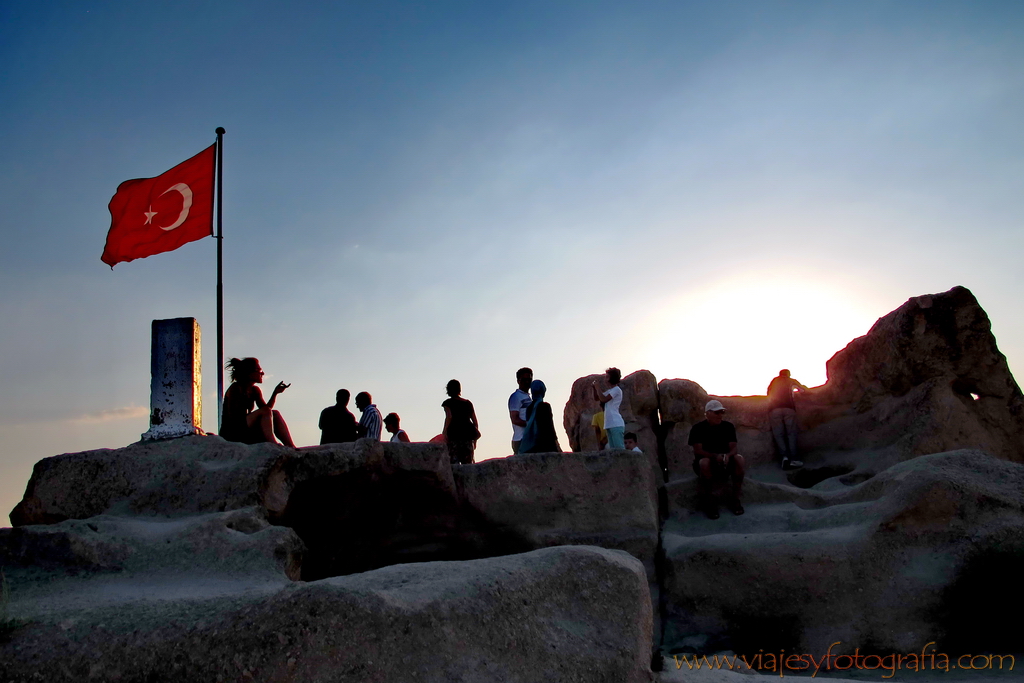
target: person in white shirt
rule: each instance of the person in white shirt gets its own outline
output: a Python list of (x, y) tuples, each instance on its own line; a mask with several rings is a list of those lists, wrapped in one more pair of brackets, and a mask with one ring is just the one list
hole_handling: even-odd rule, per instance
[(407, 443), (411, 441), (405, 430), (400, 428), (400, 417), (395, 413), (390, 413), (383, 418), (383, 423), (386, 430), (391, 434), (390, 443), (400, 442)]
[(529, 391), (533, 378), (533, 370), (527, 367), (522, 367), (516, 373), (518, 388), (509, 398), (508, 405), (510, 420), (513, 426), (512, 449), (513, 454), (517, 454), (523, 437), (525, 427), (527, 423), (527, 409), (532, 402)]
[(612, 367), (607, 369), (605, 373), (611, 388), (603, 393), (599, 392), (596, 381), (592, 385), (594, 397), (603, 405), (605, 418), (604, 425), (608, 441), (607, 449), (624, 449), (624, 433), (625, 423), (620, 412), (623, 395), (622, 390), (619, 384), (621, 377), (620, 369)]

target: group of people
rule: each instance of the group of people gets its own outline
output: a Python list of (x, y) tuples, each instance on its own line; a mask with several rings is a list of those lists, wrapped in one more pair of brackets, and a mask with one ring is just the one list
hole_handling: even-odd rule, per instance
[[(726, 410), (719, 400), (709, 400), (705, 407), (705, 419), (692, 426), (688, 439), (694, 457), (692, 467), (697, 476), (700, 505), (711, 520), (719, 518), (719, 503), (713, 492), (715, 482), (728, 483), (725, 505), (735, 516), (745, 513), (740, 498), (747, 464), (737, 451), (736, 426), (724, 419)], [(291, 385), (279, 382), (266, 401), (259, 387), (265, 375), (257, 358), (233, 358), (227, 363), (232, 383), (224, 395), (221, 434), (225, 439), (249, 444), (269, 442), (295, 447), (284, 419), (274, 407), (277, 396)], [(533, 377), (533, 370), (525, 366), (516, 372), (517, 389), (509, 397), (508, 408), (513, 430), (512, 454), (560, 452), (551, 406), (545, 401), (546, 385)], [(410, 442), (409, 436), (400, 426), (400, 417), (393, 412), (382, 418), (368, 391), (356, 394), (355, 402), (362, 415), (358, 422), (347, 407), (351, 392), (343, 388), (336, 393), (336, 404), (320, 412), (321, 444), (350, 442), (360, 438), (380, 439), (382, 426), (391, 434), (391, 442)], [(794, 394), (808, 389), (783, 369), (768, 386), (769, 418), (773, 436), (783, 469), (799, 468), (804, 464), (798, 460)], [(430, 440), (446, 442), (452, 464), (472, 464), (480, 430), (473, 403), (461, 396), (461, 383), (454, 379), (446, 384), (447, 399), (441, 405), (445, 413), (443, 432)], [(610, 388), (601, 392), (596, 382), (591, 384), (592, 395), (602, 408), (591, 421), (602, 448), (640, 451), (635, 433), (626, 432), (621, 410), (623, 395), (620, 369), (612, 367), (604, 372)]]
[[(746, 467), (743, 456), (737, 453), (737, 438), (735, 426), (724, 419), (726, 409), (719, 400), (709, 400), (705, 407), (705, 420), (692, 426), (687, 440), (694, 452), (693, 469), (698, 477), (699, 503), (709, 519), (717, 519), (719, 503), (713, 492), (715, 481), (728, 483), (728, 491), (725, 500), (726, 507), (737, 516), (745, 513), (740, 498)], [(789, 369), (782, 369), (770, 384), (767, 391), (770, 427), (783, 470), (801, 468), (804, 464), (797, 459), (797, 432), (794, 394), (808, 390), (803, 384), (792, 378)]]
[[(393, 412), (383, 417), (368, 392), (360, 392), (356, 397), (356, 406), (363, 413), (358, 423), (347, 407), (350, 396), (349, 390), (341, 389), (336, 393), (336, 405), (325, 407), (320, 416), (321, 444), (352, 442), (359, 438), (381, 439), (381, 426), (391, 434), (390, 442), (410, 442), (410, 437), (400, 425), (400, 416)], [(480, 437), (478, 420), (472, 402), (461, 397), (461, 383), (454, 379), (448, 382), (446, 389), (449, 398), (441, 404), (445, 412), (445, 421), (441, 434), (430, 441), (443, 441), (447, 444), (452, 463), (472, 464), (477, 441)]]

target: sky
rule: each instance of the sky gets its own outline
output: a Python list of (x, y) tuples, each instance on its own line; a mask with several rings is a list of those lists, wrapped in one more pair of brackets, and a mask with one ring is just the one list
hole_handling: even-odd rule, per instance
[(107, 204), (121, 181), (158, 175), (215, 142), (214, 128), (224, 127), (225, 354), (258, 357), (267, 373), (265, 394), (280, 380), (292, 385), (276, 402), (299, 445), (318, 444), (317, 418), (339, 388), (370, 392), (383, 413), (397, 412), (413, 441), (441, 432), (446, 381), (457, 377), (482, 422), (477, 459), (509, 455), (511, 432), (506, 403), (524, 364), (545, 382), (558, 419), (575, 379), (611, 367), (697, 381), (712, 395), (760, 394), (782, 366), (808, 386), (824, 383), (827, 358), (911, 297), (966, 285), (985, 307), (1012, 372), (1024, 369), (1024, 322), (1020, 315), (1024, 172), (1024, 5), (1016, 2), (757, 1), (587, 2), (45, 2), (0, 0), (0, 525), (21, 497), (36, 460), (60, 453), (129, 445), (148, 429), (151, 320), (195, 316), (203, 330), (204, 427), (216, 431), (215, 242), (210, 238), (110, 269), (99, 261), (110, 220)]

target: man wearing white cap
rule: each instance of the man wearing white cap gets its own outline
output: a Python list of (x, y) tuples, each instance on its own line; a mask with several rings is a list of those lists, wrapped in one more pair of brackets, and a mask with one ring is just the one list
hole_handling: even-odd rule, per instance
[(745, 472), (744, 458), (737, 453), (737, 440), (735, 426), (724, 419), (725, 408), (719, 400), (710, 400), (705, 407), (706, 419), (696, 424), (691, 428), (688, 441), (694, 452), (693, 468), (698, 477), (698, 489), (705, 512), (710, 520), (719, 518), (718, 503), (712, 494), (713, 481), (729, 480), (731, 486), (730, 495), (726, 502), (727, 507), (735, 515), (743, 515), (744, 509), (739, 500)]

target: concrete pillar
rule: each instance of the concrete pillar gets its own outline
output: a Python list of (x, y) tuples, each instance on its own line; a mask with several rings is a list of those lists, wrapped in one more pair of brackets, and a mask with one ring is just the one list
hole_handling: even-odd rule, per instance
[(151, 411), (149, 431), (142, 435), (143, 440), (166, 439), (202, 433), (201, 331), (198, 322), (192, 317), (152, 321), (151, 380)]

